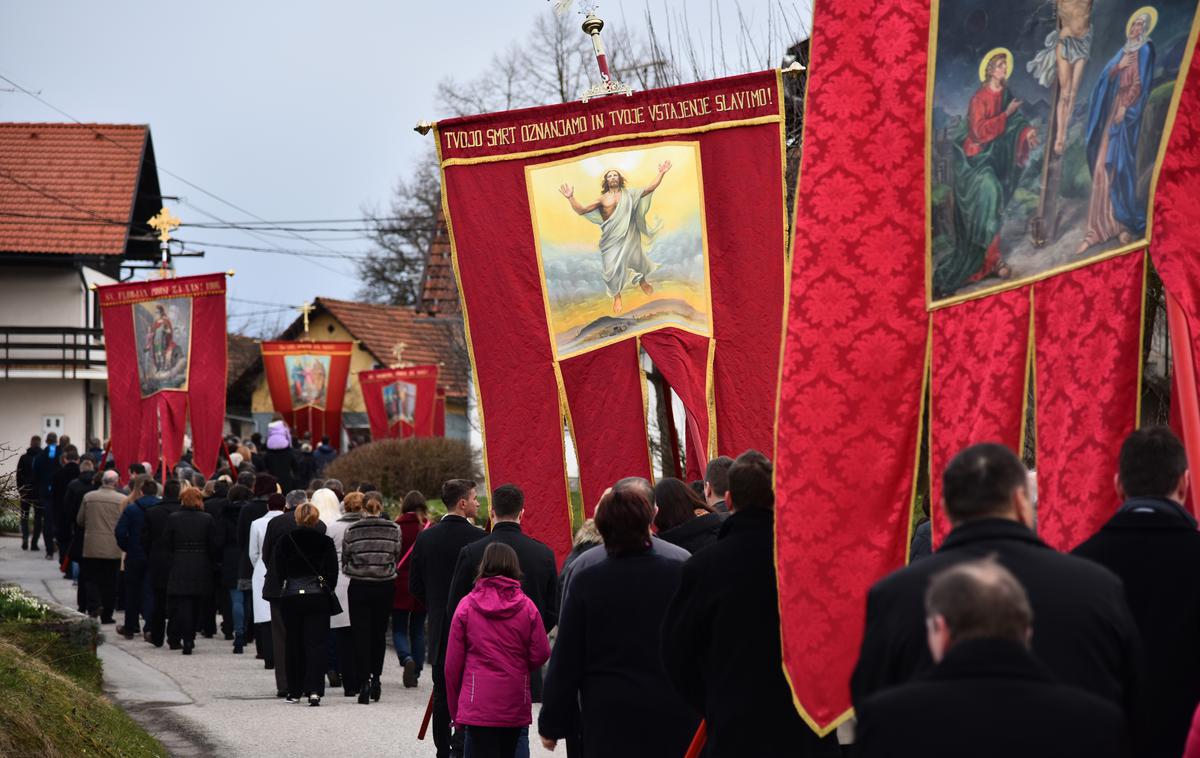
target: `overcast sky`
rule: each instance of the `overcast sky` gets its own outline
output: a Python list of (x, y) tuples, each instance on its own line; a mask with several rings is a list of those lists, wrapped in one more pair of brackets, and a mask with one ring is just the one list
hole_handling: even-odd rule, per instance
[[(232, 222), (250, 217), (166, 174), (166, 170), (253, 214), (271, 221), (360, 218), (365, 207), (386, 207), (395, 178), (405, 175), (428, 141), (411, 130), (417, 120), (437, 118), (433, 91), (442, 77), (470, 78), (483, 71), (494, 53), (527, 34), (536, 16), (553, 12), (546, 0), (503, 0), (499, 2), (317, 1), (168, 3), (0, 0), (0, 72), (81, 121), (150, 124), (164, 194), (183, 198), (167, 204), (186, 222), (209, 221), (204, 212)], [(279, 233), (259, 238), (240, 231), (181, 230), (178, 237), (207, 243), (205, 259), (178, 259), (182, 275), (234, 268), (229, 305), (234, 325), (288, 323), (295, 313), (283, 310), (320, 295), (350, 299), (359, 287), (353, 262), (342, 258), (322, 259), (219, 249), (213, 243), (329, 253), (321, 245), (356, 256), (370, 247), (366, 239), (332, 242), (330, 233), (308, 233), (311, 243)], [(0, 92), (0, 121), (61, 121), (69, 120), (21, 92)], [(742, 0), (740, 7), (750, 26), (765, 24), (768, 6), (810, 18), (806, 0)], [(604, 34), (619, 34), (626, 19), (641, 26), (644, 2), (602, 3), (597, 12), (609, 22)], [(723, 0), (724, 37), (735, 45), (737, 7)], [(690, 1), (687, 9), (707, 37), (709, 3)], [(685, 0), (652, 0), (650, 7), (658, 16), (680, 13)], [(590, 44), (581, 31), (579, 45)]]

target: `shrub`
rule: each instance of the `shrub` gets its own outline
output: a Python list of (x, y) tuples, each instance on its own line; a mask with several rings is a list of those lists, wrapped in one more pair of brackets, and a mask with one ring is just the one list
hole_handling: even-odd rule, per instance
[(385, 496), (392, 499), (402, 498), (407, 491), (415, 489), (420, 491), (428, 498), (439, 498), (442, 482), (455, 478), (480, 479), (472, 450), (466, 441), (440, 438), (414, 438), (402, 440), (380, 440), (363, 445), (338, 457), (324, 469), (323, 478), (337, 478), (349, 489), (365, 481), (378, 486)]

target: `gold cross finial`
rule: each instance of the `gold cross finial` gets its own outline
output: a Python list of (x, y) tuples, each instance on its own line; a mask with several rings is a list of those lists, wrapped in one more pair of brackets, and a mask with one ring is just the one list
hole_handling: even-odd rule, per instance
[(170, 233), (181, 225), (181, 220), (175, 216), (164, 206), (159, 212), (148, 221), (149, 226), (158, 231), (159, 235), (159, 242), (166, 244), (170, 239)]
[(405, 342), (401, 341), (394, 346), (392, 350), (395, 357), (395, 362), (394, 367), (400, 367), (404, 364), (402, 358), (404, 350), (407, 346)]
[(316, 310), (316, 306), (310, 302), (296, 308), (302, 313), (304, 330), (306, 335), (309, 331), (309, 322), (311, 313)]

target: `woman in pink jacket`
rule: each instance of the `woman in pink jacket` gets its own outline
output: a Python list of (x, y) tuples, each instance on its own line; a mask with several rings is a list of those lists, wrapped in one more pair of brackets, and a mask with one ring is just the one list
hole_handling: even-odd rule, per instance
[(472, 592), (459, 604), (452, 619), (445, 659), (445, 677), (449, 710), (454, 724), (466, 727), (465, 755), (471, 758), (510, 758), (514, 756), (521, 730), (531, 724), (530, 672), (544, 664), (549, 658), (549, 644), (537, 607), (522, 591), (520, 581), (521, 573), (516, 552), (504, 543), (493, 542), (485, 550)]

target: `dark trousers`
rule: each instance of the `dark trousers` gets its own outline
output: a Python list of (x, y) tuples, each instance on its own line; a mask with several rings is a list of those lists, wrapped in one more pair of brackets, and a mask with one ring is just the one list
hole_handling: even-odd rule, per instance
[(177, 638), (181, 640), (187, 648), (194, 645), (200, 616), (204, 602), (204, 596), (192, 595), (172, 595), (169, 600), (172, 610), (172, 617)]
[(463, 744), (464, 734), (461, 730), (452, 734), (450, 726), (450, 718), (444, 674), (444, 662), (432, 664), (433, 694), (432, 730), (438, 758), (450, 758), (452, 753), (457, 756), (461, 756), (463, 752)]
[(145, 559), (132, 559), (127, 557), (125, 563), (124, 579), (125, 591), (125, 605), (124, 630), (128, 633), (137, 633), (141, 629), (139, 617), (142, 611), (143, 590), (145, 581), (147, 563)]
[(517, 727), (490, 727), (466, 725), (465, 754), (466, 758), (514, 758), (521, 729)]
[(231, 600), (230, 591), (222, 585), (218, 576), (215, 586), (216, 602), (216, 606), (221, 618), (220, 627), (220, 631), (224, 634), (229, 635), (234, 633), (234, 615)]
[(62, 514), (58, 514), (58, 521), (55, 532), (55, 540), (57, 544), (59, 555), (64, 556), (68, 555), (71, 547), (75, 525), (73, 521)]
[[(164, 639), (172, 643), (177, 642), (179, 638), (175, 616), (168, 608), (166, 587), (153, 587), (153, 607), (149, 621), (151, 636), (151, 642), (156, 646), (162, 646)], [(167, 621), (168, 613), (172, 614), (171, 619)]]
[(247, 627), (255, 629), (253, 641), (256, 647), (256, 653), (266, 662), (275, 665), (275, 660), (272, 633), (272, 625), (270, 621), (265, 622), (255, 623)]
[(357, 694), (364, 678), (357, 664), (357, 658), (355, 654), (355, 642), (352, 627), (341, 627), (334, 630), (336, 641), (337, 653), (344, 692), (348, 695)]
[(271, 612), (270, 633), (275, 664), (274, 669), (277, 691), (288, 692), (287, 659), (287, 631), (284, 621), (284, 612), (279, 600), (271, 600)]
[(327, 661), (327, 649), (330, 617), (327, 609), (315, 608), (307, 601), (311, 598), (298, 598), (281, 601), (273, 607), (273, 618), (275, 608), (282, 606), (283, 623), (287, 630), (286, 651), (285, 655), (289, 696), (297, 697), (308, 694), (324, 695), (324, 686)]
[(44, 536), (46, 549), (48, 554), (53, 554), (54, 550), (53, 543), (54, 528), (52, 511), (53, 507), (52, 501), (49, 497), (39, 498), (34, 514), (31, 548), (36, 549), (39, 538)]
[(394, 591), (394, 582), (377, 582), (351, 579), (348, 588), (349, 612), (356, 656), (356, 668), (362, 675), (362, 681), (366, 681), (368, 676), (380, 677), (386, 652), (386, 637)]
[(85, 567), (83, 573), (86, 584), (87, 613), (93, 616), (99, 615), (102, 621), (112, 620), (116, 602), (117, 580), (121, 559), (84, 558), (83, 563)]
[(20, 530), (23, 541), (28, 539), (30, 535), (30, 519), (32, 514), (36, 512), (36, 501), (24, 496), (20, 498)]

